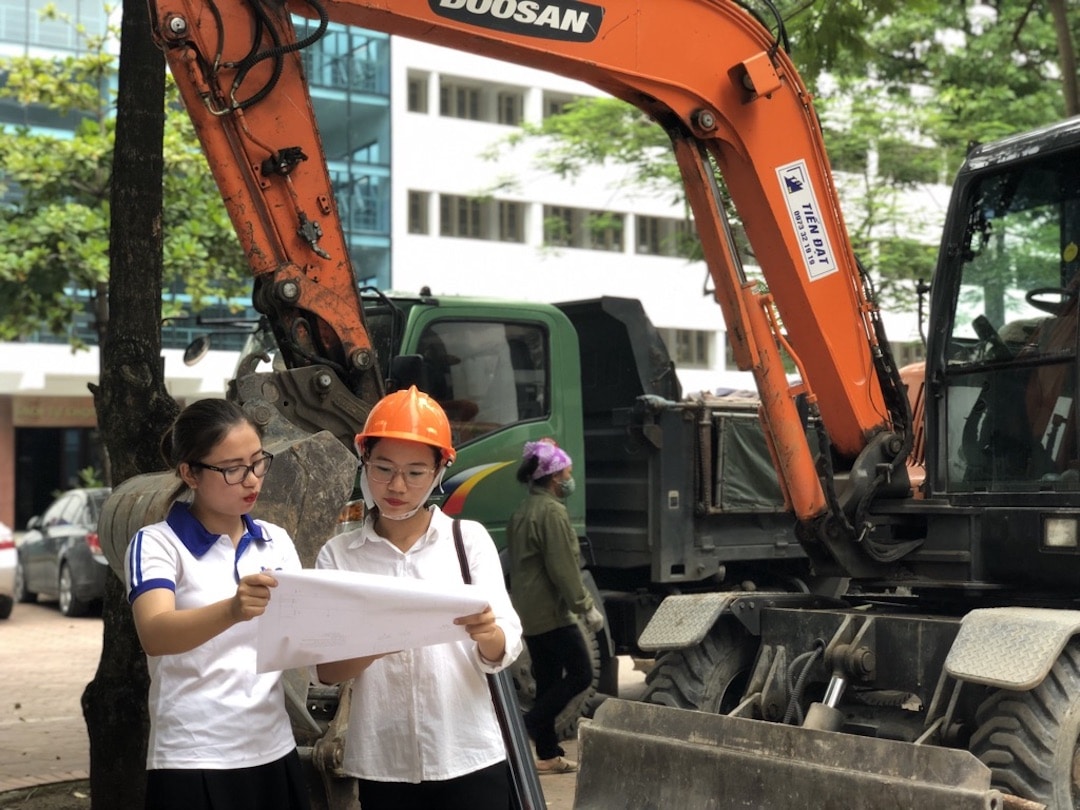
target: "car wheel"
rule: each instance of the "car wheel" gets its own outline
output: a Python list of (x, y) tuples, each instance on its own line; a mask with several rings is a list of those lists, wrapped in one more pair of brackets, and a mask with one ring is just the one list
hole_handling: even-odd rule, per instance
[(76, 598), (73, 592), (73, 585), (70, 568), (66, 563), (61, 563), (58, 582), (58, 589), (59, 607), (62, 614), (69, 617), (75, 617), (84, 615), (88, 612), (89, 604)]
[(37, 594), (28, 590), (26, 586), (25, 572), (21, 560), (17, 560), (15, 571), (14, 598), (21, 603), (28, 603), (35, 602), (37, 598)]
[(14, 602), (13, 598), (6, 596), (0, 596), (0, 620), (6, 619), (10, 617), (13, 607)]

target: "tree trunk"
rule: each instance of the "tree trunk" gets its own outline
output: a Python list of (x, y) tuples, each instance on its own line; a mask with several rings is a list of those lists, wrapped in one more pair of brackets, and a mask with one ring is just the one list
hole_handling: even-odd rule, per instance
[(1050, 0), (1049, 4), (1055, 28), (1059, 55), (1059, 63), (1062, 74), (1065, 115), (1069, 117), (1080, 114), (1080, 90), (1076, 55), (1071, 36), (1066, 0)]
[[(109, 457), (113, 487), (135, 474), (164, 469), (159, 440), (179, 409), (165, 388), (160, 332), (162, 273), (162, 192), (165, 66), (163, 56), (152, 41), (148, 8), (145, 0), (125, 0), (123, 5), (116, 128), (111, 193), (109, 319), (99, 323), (101, 354), (100, 386), (92, 386), (100, 431)], [(145, 761), (149, 722), (147, 706), (148, 674), (122, 581), (110, 573), (103, 608), (103, 653), (93, 680), (82, 694), (82, 705), (90, 742), (91, 801), (93, 810), (143, 807), (145, 792)]]

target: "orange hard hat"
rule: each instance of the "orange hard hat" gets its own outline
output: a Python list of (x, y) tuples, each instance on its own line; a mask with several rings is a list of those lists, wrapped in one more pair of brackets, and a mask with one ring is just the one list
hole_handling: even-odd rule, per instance
[(457, 456), (452, 445), (450, 424), (441, 406), (427, 394), (412, 386), (406, 390), (400, 390), (387, 395), (374, 406), (368, 416), (362, 432), (356, 435), (356, 446), (362, 449), (367, 439), (390, 438), (421, 442), (439, 448), (444, 463), (451, 464)]

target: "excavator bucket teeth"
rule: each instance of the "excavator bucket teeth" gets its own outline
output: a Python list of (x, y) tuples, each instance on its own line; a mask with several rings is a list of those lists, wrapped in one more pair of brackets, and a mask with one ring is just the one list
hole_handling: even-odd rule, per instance
[(803, 810), (808, 807), (877, 810), (884, 808), (947, 807), (951, 810), (1002, 810), (1003, 795), (990, 787), (990, 770), (969, 752), (817, 730), (612, 699), (601, 704), (593, 720), (581, 725), (579, 755), (581, 761), (574, 810), (658, 810), (676, 808)]

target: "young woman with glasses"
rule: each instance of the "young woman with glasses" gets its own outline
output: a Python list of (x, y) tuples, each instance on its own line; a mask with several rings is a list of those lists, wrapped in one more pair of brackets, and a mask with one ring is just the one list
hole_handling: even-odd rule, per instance
[(128, 591), (138, 635), (146, 653), (151, 680), (146, 809), (167, 810), (308, 810), (310, 803), (286, 707), (281, 673), (255, 674), (255, 618), (264, 613), (276, 581), (270, 571), (302, 568), (291, 538), (284, 528), (250, 517), (274, 457), (263, 449), (259, 428), (236, 403), (210, 398), (187, 406), (162, 441), (162, 452), (180, 480), (165, 520), (139, 529), (129, 545), (126, 570)]
[(455, 620), (463, 628), (462, 641), (318, 665), (317, 674), (323, 684), (353, 682), (343, 772), (358, 779), (359, 800), (363, 809), (436, 808), (443, 810), (506, 810), (510, 805), (510, 782), (505, 749), (485, 674), (495, 673), (510, 664), (522, 650), (520, 624), (506, 591), (497, 549), (485, 528), (475, 521), (461, 521), (459, 527), (466, 562), (459, 562), (452, 519), (427, 501), (455, 456), (448, 419), (436, 401), (414, 387), (388, 395), (373, 408), (357, 441), (361, 464), (360, 483), (369, 511), (361, 528), (334, 536), (319, 552), (316, 567), (454, 583), (462, 583), (465, 563), (473, 584), (484, 588), (490, 605), (484, 612)]

